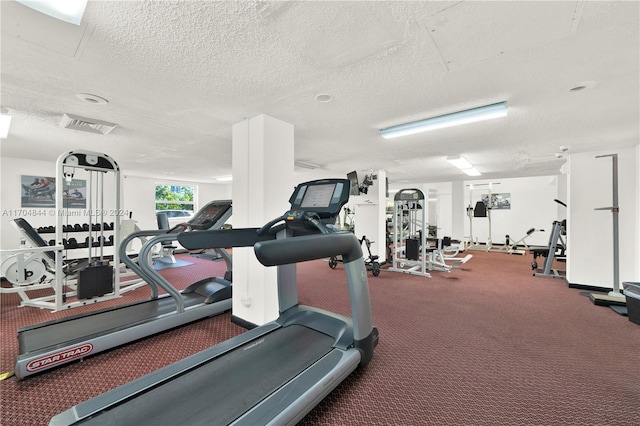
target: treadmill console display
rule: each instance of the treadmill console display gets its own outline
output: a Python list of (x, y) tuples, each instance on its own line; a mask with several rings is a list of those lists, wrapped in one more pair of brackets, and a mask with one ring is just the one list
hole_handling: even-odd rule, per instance
[(302, 212), (313, 212), (323, 219), (336, 217), (339, 213), (343, 205), (348, 201), (349, 195), (350, 183), (348, 179), (324, 179), (303, 183), (298, 185), (294, 193), (290, 199), (291, 207), (291, 211)]
[(206, 205), (196, 213), (196, 214), (188, 223), (192, 229), (199, 230), (208, 230), (231, 206), (231, 201), (225, 202), (215, 201)]
[(329, 206), (335, 191), (335, 184), (328, 184), (324, 185), (317, 185), (309, 187), (308, 188), (305, 195), (302, 200), (301, 205), (302, 208), (315, 208), (319, 207), (324, 208)]

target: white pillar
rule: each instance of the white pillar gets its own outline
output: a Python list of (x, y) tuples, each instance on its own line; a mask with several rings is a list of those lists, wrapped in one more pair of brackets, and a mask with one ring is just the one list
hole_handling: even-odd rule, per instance
[(452, 192), (452, 238), (463, 242), (460, 247), (464, 247), (465, 234), (465, 223), (468, 219), (466, 213), (467, 201), (465, 198), (465, 187), (463, 181), (454, 181), (451, 188)]
[[(378, 170), (376, 173), (376, 178), (368, 189), (368, 193), (350, 199), (355, 205), (355, 234), (359, 239), (365, 236), (372, 242), (371, 249), (371, 254), (379, 256), (380, 263), (386, 259), (386, 170)], [(362, 247), (365, 259), (368, 256), (367, 249), (363, 242)]]
[(619, 148), (610, 150), (588, 153), (572, 154), (567, 165), (568, 172), (567, 191), (568, 195), (567, 224), (567, 245), (568, 249), (567, 266), (567, 281), (572, 284), (576, 284), (608, 288), (613, 288), (613, 246), (612, 212), (608, 210), (594, 210), (601, 207), (610, 207), (612, 203), (612, 159), (596, 158), (597, 155), (618, 154), (619, 166), (619, 218), (620, 230), (619, 235), (620, 249), (619, 259), (620, 282), (629, 281), (638, 281), (637, 273), (640, 262), (638, 233), (635, 228), (640, 215), (637, 210), (639, 191), (635, 181), (638, 166), (634, 158), (635, 154), (634, 148)]
[[(293, 181), (294, 161), (294, 129), (293, 125), (266, 115), (260, 115), (233, 125), (232, 133), (232, 145), (233, 187), (232, 191), (234, 228), (260, 227), (270, 220), (282, 215), (289, 207), (288, 200), (295, 186)], [(277, 272), (276, 267), (264, 267), (257, 261), (252, 247), (233, 249), (233, 315), (256, 325), (261, 325), (278, 317)]]

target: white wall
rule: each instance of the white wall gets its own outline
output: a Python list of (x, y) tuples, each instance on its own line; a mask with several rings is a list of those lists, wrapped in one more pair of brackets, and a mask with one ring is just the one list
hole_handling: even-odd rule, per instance
[(191, 186), (196, 187), (196, 195), (195, 212), (207, 203), (214, 200), (231, 199), (231, 184), (216, 184), (198, 183), (165, 179), (166, 178), (152, 178), (132, 176), (124, 174), (122, 186), (122, 203), (123, 209), (132, 213), (132, 219), (136, 220), (137, 224), (140, 229), (157, 229), (157, 223), (155, 213), (155, 184), (161, 184)]
[(453, 235), (453, 205), (452, 182), (446, 182), (444, 183), (432, 183), (423, 185), (421, 188), (425, 195), (428, 199), (426, 203), (428, 211), (427, 212), (427, 218), (431, 217), (432, 213), (429, 208), (429, 199), (432, 194), (431, 191), (435, 190), (437, 200), (436, 219), (435, 223), (428, 219), (430, 225), (436, 225), (438, 229), (437, 234), (438, 238), (446, 237), (447, 236), (456, 239)]
[(619, 257), (620, 281), (640, 281), (639, 267), (640, 259), (639, 211), (640, 183), (638, 177), (639, 156), (637, 147), (571, 155), (570, 159), (568, 185), (568, 214), (568, 241), (567, 278), (569, 283), (613, 288), (613, 215), (610, 210), (596, 211), (595, 208), (612, 206), (612, 158), (594, 158), (598, 155), (618, 153), (619, 215)]
[[(418, 186), (406, 186), (402, 188), (417, 187), (427, 194), (431, 188), (437, 190), (438, 205), (437, 212), (438, 236), (448, 236), (461, 241), (468, 237), (470, 225), (465, 211), (470, 202), (469, 191), (469, 184), (494, 183), (492, 193), (503, 193), (507, 192), (511, 194), (511, 209), (492, 211), (492, 238), (494, 246), (503, 244), (507, 234), (516, 241), (523, 237), (530, 228), (542, 229), (546, 232), (535, 232), (526, 241), (528, 245), (546, 246), (553, 221), (566, 218), (566, 209), (553, 201), (555, 198), (566, 201), (566, 177), (562, 175), (552, 176), (505, 179), (495, 179), (487, 182), (481, 181), (449, 182), (426, 183)], [(487, 241), (489, 235), (488, 218), (473, 218), (473, 235), (481, 242)], [(473, 190), (472, 206), (481, 199), (481, 195), (488, 193), (488, 187), (482, 187)]]
[[(10, 220), (20, 216), (25, 217), (34, 228), (55, 224), (54, 209), (33, 209), (21, 210), (21, 175), (48, 176), (55, 177), (56, 173), (55, 163), (5, 157), (1, 158), (0, 186), (2, 189), (0, 197), (0, 239), (0, 249), (9, 249), (19, 247), (19, 235), (9, 224)], [(129, 176), (124, 169), (121, 173), (122, 180), (121, 187), (121, 210), (132, 213), (132, 217), (141, 229), (157, 229), (155, 214), (155, 187), (156, 183), (197, 186), (198, 197), (196, 209), (212, 199), (231, 199), (231, 184), (220, 185), (167, 180), (163, 178), (155, 179)], [(105, 178), (105, 207), (107, 207), (113, 198), (113, 183)], [(87, 223), (84, 218), (72, 217), (69, 223)], [(32, 215), (24, 214), (26, 210), (29, 214), (33, 211)]]
[[(491, 213), (491, 237), (494, 246), (504, 244), (505, 235), (509, 235), (512, 241), (516, 241), (522, 238), (530, 228), (542, 229), (546, 232), (535, 232), (525, 241), (529, 245), (547, 246), (553, 221), (563, 218), (558, 216), (558, 204), (552, 200), (559, 198), (559, 184), (564, 178), (560, 176), (536, 177), (504, 179), (497, 179), (485, 182), (479, 181), (468, 181), (465, 185), (485, 183), (492, 183), (492, 193), (510, 193), (511, 199), (511, 209), (493, 209)], [(473, 237), (482, 243), (487, 241), (489, 237), (488, 218), (473, 218)], [(471, 199), (471, 206), (474, 207), (476, 202), (481, 200), (481, 196), (488, 193), (488, 186), (481, 186), (473, 189)], [(470, 186), (465, 186), (464, 203), (466, 207), (470, 202)], [(465, 236), (469, 235), (470, 224), (468, 217), (465, 222)]]

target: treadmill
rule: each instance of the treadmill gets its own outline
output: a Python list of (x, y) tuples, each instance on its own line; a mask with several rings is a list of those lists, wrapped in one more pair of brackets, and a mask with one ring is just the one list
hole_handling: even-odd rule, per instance
[[(202, 240), (209, 240), (208, 246), (253, 247), (258, 259), (264, 266), (278, 266), (278, 297), (281, 313), (277, 319), (75, 406), (53, 417), (49, 425), (88, 424), (107, 424), (128, 425), (151, 424), (191, 425), (230, 424), (240, 425), (295, 424), (300, 420), (354, 370), (371, 361), (379, 333), (372, 325), (367, 275), (360, 244), (354, 234), (342, 231), (333, 224), (341, 208), (348, 200), (350, 184), (348, 179), (331, 179), (306, 182), (297, 186), (290, 199), (291, 210), (260, 228), (239, 229), (181, 234), (178, 239), (185, 248), (203, 245)], [(353, 318), (298, 304), (295, 263), (339, 255), (344, 259)]]
[[(182, 230), (221, 229), (232, 213), (231, 200), (209, 202), (188, 222), (169, 231), (165, 230), (140, 231), (127, 236), (120, 245), (120, 259), (151, 287), (152, 295), (150, 299), (117, 306), (24, 327), (18, 330), (19, 354), (16, 360), (15, 375), (20, 379), (146, 337), (207, 317), (217, 315), (231, 309), (231, 282), (223, 278), (215, 277), (194, 283), (181, 292), (176, 289), (155, 270), (150, 260), (152, 247), (160, 241), (175, 240)], [(126, 246), (134, 237), (162, 234), (152, 238), (143, 245), (137, 263), (126, 254)], [(227, 251), (220, 248), (220, 253), (224, 252), (227, 265), (232, 263)], [(158, 296), (158, 285), (168, 293)]]

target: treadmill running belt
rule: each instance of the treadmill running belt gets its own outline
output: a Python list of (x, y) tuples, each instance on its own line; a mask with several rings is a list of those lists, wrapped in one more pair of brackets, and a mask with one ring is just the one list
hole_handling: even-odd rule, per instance
[(274, 331), (251, 341), (231, 352), (211, 361), (93, 418), (82, 424), (133, 425), (150, 424), (157, 425), (218, 425), (232, 422), (275, 390), (283, 385), (333, 349), (334, 338), (299, 325), (291, 325)]
[[(64, 319), (57, 321), (53, 321), (41, 327), (33, 326), (23, 331), (19, 331), (18, 337), (19, 341), (20, 355), (26, 354), (40, 350), (58, 347), (62, 344), (73, 344), (82, 342), (99, 335), (102, 335), (153, 320), (176, 310), (175, 302), (172, 297), (164, 296), (157, 299), (153, 299), (137, 303), (110, 308), (70, 319)], [(194, 293), (182, 294), (186, 308), (203, 303), (203, 297)]]

